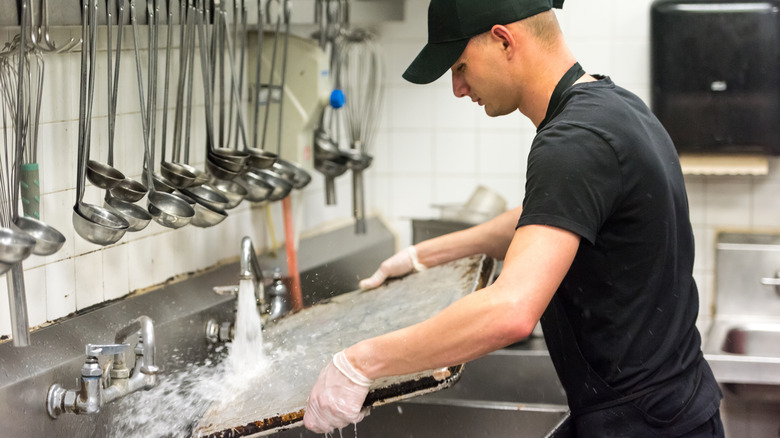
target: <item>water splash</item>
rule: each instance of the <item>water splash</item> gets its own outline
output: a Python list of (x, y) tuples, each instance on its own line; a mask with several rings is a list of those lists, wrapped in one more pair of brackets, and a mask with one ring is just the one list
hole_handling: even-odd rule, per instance
[(156, 437), (176, 438), (192, 436), (195, 423), (210, 407), (217, 403), (242, 403), (235, 397), (249, 384), (254, 381), (268, 368), (270, 361), (264, 350), (261, 320), (257, 310), (253, 280), (240, 280), (233, 342), (227, 344), (227, 350), (222, 346), (213, 347), (211, 358), (198, 363), (186, 363), (175, 356), (167, 359), (173, 362), (177, 371), (161, 373), (157, 386), (148, 391), (140, 391), (117, 401), (114, 418), (108, 436), (125, 438)]

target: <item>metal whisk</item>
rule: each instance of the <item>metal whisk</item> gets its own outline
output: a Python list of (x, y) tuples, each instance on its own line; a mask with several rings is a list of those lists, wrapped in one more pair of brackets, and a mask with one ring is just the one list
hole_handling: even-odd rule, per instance
[(366, 233), (364, 196), (363, 171), (370, 166), (373, 158), (369, 153), (375, 133), (383, 96), (385, 67), (380, 47), (374, 35), (362, 29), (350, 30), (344, 35), (340, 49), (341, 58), (340, 77), (346, 100), (344, 107), (347, 130), (350, 139), (349, 164), (353, 174), (353, 214), (356, 221), (356, 233)]

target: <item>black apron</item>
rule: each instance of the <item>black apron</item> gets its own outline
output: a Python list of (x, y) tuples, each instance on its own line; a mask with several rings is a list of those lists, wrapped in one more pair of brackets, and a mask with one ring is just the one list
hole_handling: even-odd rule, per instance
[[(592, 437), (596, 438), (619, 437), (633, 438), (656, 437), (676, 437), (681, 436), (705, 422), (717, 412), (721, 393), (708, 366), (702, 358), (685, 372), (670, 380), (661, 382), (630, 394), (623, 394), (617, 391), (592, 369), (580, 350), (561, 299), (555, 294), (541, 320), (545, 339), (561, 383), (566, 390), (568, 403), (571, 410), (571, 422), (577, 438)], [(673, 417), (662, 419), (654, 417), (644, 410), (642, 401), (657, 391), (661, 392), (669, 388), (687, 394), (686, 401)]]
[[(580, 438), (591, 437), (597, 438), (618, 437), (634, 438), (655, 437), (673, 437), (682, 436), (711, 418), (719, 409), (720, 391), (708, 365), (701, 354), (698, 361), (673, 379), (655, 384), (630, 394), (622, 394), (607, 383), (591, 367), (581, 352), (562, 299), (557, 293), (552, 299), (541, 320), (545, 339), (558, 375), (566, 391), (571, 414), (571, 422), (575, 435)], [(655, 401), (654, 394), (663, 394), (672, 387), (677, 396), (684, 396), (686, 401), (678, 411), (669, 418), (660, 419), (649, 414), (644, 407), (649, 399)], [(545, 118), (540, 127), (544, 126), (557, 112), (562, 93), (577, 81), (585, 72), (577, 62), (565, 74), (554, 90)]]

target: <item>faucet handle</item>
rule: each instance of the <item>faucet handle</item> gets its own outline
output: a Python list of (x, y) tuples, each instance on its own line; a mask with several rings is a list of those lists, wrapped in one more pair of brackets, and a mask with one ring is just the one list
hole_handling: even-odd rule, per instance
[(89, 357), (96, 357), (101, 355), (108, 356), (118, 354), (127, 351), (131, 349), (131, 345), (125, 343), (123, 344), (86, 344), (86, 355)]
[(233, 295), (237, 296), (238, 295), (239, 287), (238, 285), (229, 285), (225, 286), (214, 286), (213, 289), (214, 292), (219, 295)]

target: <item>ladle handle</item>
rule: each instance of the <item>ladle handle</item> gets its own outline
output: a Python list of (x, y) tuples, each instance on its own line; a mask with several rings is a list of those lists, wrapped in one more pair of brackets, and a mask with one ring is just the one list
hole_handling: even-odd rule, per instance
[(202, 0), (198, 0), (199, 6), (197, 13), (197, 19), (196, 21), (198, 33), (199, 44), (201, 55), (201, 64), (203, 72), (204, 82), (205, 100), (207, 116), (206, 124), (207, 132), (207, 143), (210, 149), (213, 149), (213, 127), (212, 122), (208, 108), (211, 108), (212, 102), (212, 97), (210, 88), (208, 84), (211, 83), (211, 76), (208, 68), (209, 58), (207, 51), (205, 47), (206, 39), (204, 32), (203, 16), (204, 12), (200, 7), (202, 6)]
[[(118, 4), (116, 54), (115, 64), (113, 70), (113, 81), (111, 78), (111, 68), (109, 68), (109, 84), (111, 88), (109, 115), (109, 141), (108, 164), (113, 167), (114, 157), (114, 146), (116, 119), (116, 115), (118, 96), (118, 86), (123, 33), (124, 17), (124, 0), (118, 0)], [(109, 67), (111, 63), (111, 49), (110, 45), (111, 37), (111, 22), (109, 18), (107, 26), (108, 42), (108, 53)], [(107, 11), (109, 6), (108, 4), (109, 0), (106, 0), (107, 4)]]
[[(234, 60), (232, 56), (232, 44), (230, 39), (230, 35), (226, 33), (226, 40), (228, 56), (228, 61), (231, 78), (231, 92), (233, 97), (237, 103), (236, 109), (237, 121), (245, 150), (247, 145), (246, 134), (242, 109), (240, 103), (240, 97), (238, 93), (236, 85), (237, 83), (234, 70)], [(220, 14), (223, 24), (227, 27), (225, 14)]]
[[(274, 43), (272, 53), (272, 57), (269, 75), (268, 90), (269, 92), (266, 104), (266, 108), (264, 116), (263, 129), (263, 133), (261, 143), (261, 149), (265, 149), (265, 145), (267, 136), (267, 130), (270, 112), (270, 106), (273, 95), (273, 85), (276, 62), (277, 47), (278, 47), (279, 32), (281, 24), (281, 12), (277, 17), (275, 28)], [(267, 12), (270, 17), (270, 5), (272, 1), (280, 2), (280, 0), (269, 0), (265, 7), (269, 8)]]
[(131, 24), (133, 31), (133, 42), (136, 61), (136, 66), (137, 80), (139, 95), (142, 128), (144, 139), (144, 167), (146, 171), (147, 184), (149, 188), (150, 193), (154, 191), (152, 172), (150, 168), (149, 143), (149, 137), (146, 114), (146, 108), (144, 100), (143, 80), (142, 76), (138, 46), (136, 21), (135, 2), (131, 0), (130, 5)]
[(78, 142), (77, 181), (77, 192), (76, 207), (80, 204), (83, 198), (86, 173), (86, 162), (87, 158), (85, 141), (86, 121), (86, 105), (88, 81), (88, 51), (89, 44), (88, 31), (88, 16), (89, 0), (83, 0), (82, 11), (82, 42), (81, 65), (81, 75), (79, 101), (79, 123)]
[(180, 156), (182, 119), (182, 107), (184, 103), (184, 90), (187, 67), (187, 55), (189, 51), (189, 44), (185, 41), (188, 41), (189, 35), (185, 33), (189, 21), (185, 21), (186, 11), (186, 4), (184, 0), (179, 0), (179, 7), (180, 14), (179, 33), (180, 48), (179, 59), (179, 68), (177, 84), (176, 103), (175, 107), (174, 120), (173, 137), (172, 154), (177, 162)]
[(281, 156), (281, 148), (283, 135), (283, 115), (285, 86), (286, 82), (287, 59), (289, 43), (291, 12), (292, 6), (289, 0), (283, 0), (283, 12), (285, 25), (284, 40), (284, 45), (282, 57), (282, 65), (280, 89), (281, 91), (279, 106), (278, 121), (277, 146), (277, 155)]
[(254, 113), (253, 128), (254, 126), (252, 147), (256, 149), (258, 148), (259, 128), (259, 119), (260, 97), (262, 88), (261, 85), (261, 73), (263, 38), (264, 29), (263, 28), (264, 21), (263, 14), (262, 0), (258, 0), (257, 18), (258, 20), (258, 36), (256, 58), (256, 69), (254, 101)]
[(161, 138), (161, 162), (165, 162), (166, 156), (167, 132), (169, 89), (170, 61), (172, 34), (172, 22), (173, 14), (170, 0), (166, 0), (167, 16), (166, 53), (166, 58), (163, 91), (163, 114)]
[[(195, 38), (195, 16), (196, 14), (194, 5), (189, 5), (188, 21), (187, 24), (188, 31), (187, 35), (188, 47), (187, 73), (189, 80), (187, 84), (187, 106), (184, 151), (184, 162), (188, 164), (189, 160), (192, 113), (192, 96), (194, 80)], [(180, 155), (180, 151), (177, 151), (177, 160)]]
[(364, 194), (364, 187), (363, 170), (353, 169), (352, 175), (353, 177), (353, 215), (355, 219), (355, 230), (356, 234), (365, 234), (366, 230)]
[(94, 97), (96, 52), (97, 30), (98, 29), (97, 22), (98, 0), (94, 0), (94, 7), (90, 8), (89, 21), (91, 35), (89, 43), (89, 55), (90, 59), (87, 104), (86, 123), (84, 135), (85, 139), (85, 153), (86, 159), (84, 163), (84, 173), (86, 176), (86, 169), (90, 154), (91, 144), (91, 134), (92, 112)]

